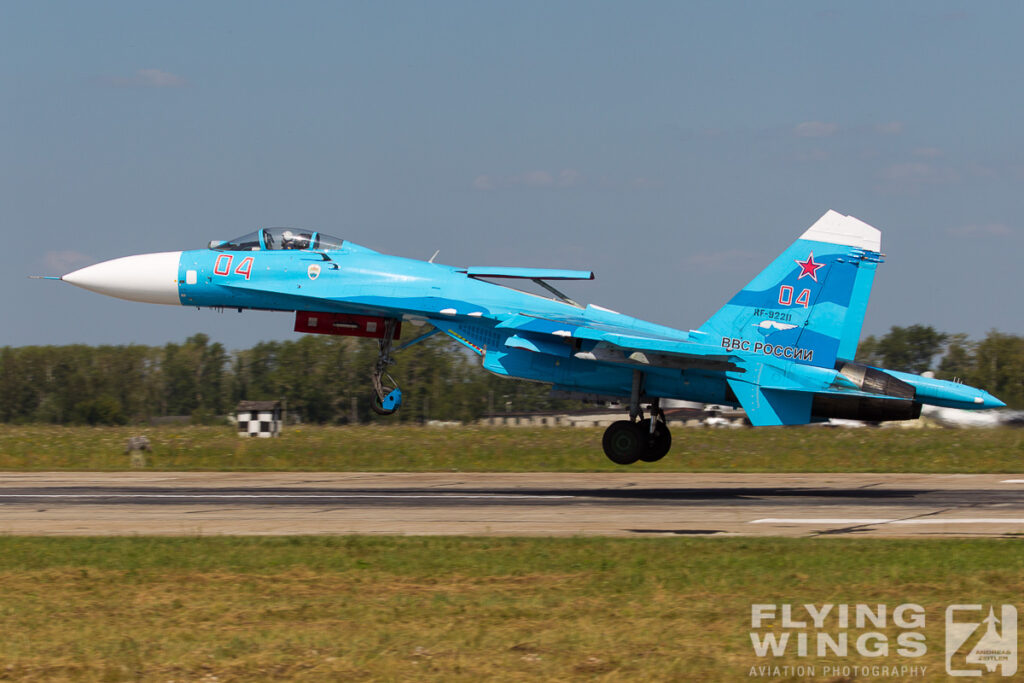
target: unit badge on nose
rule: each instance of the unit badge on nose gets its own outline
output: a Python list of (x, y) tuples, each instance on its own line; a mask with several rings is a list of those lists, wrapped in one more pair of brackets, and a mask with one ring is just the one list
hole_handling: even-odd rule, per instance
[(319, 276), (321, 272), (321, 266), (318, 264), (310, 264), (307, 269), (307, 274), (310, 280), (316, 280)]

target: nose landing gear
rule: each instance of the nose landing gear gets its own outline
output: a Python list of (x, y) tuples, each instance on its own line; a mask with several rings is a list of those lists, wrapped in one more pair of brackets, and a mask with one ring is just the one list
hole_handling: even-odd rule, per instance
[[(371, 407), (376, 414), (383, 415), (391, 415), (400, 408), (402, 400), (402, 393), (394, 379), (386, 372), (387, 366), (393, 363), (392, 354), (395, 327), (398, 321), (394, 319), (388, 319), (385, 323), (384, 335), (379, 341), (379, 354), (371, 376), (374, 392), (371, 403)], [(386, 378), (388, 384), (383, 383)]]
[(395, 332), (400, 321), (396, 319), (387, 319), (383, 321), (384, 327), (383, 336), (379, 338), (379, 353), (371, 377), (374, 392), (371, 401), (371, 407), (376, 414), (383, 415), (390, 415), (397, 411), (402, 405), (402, 391), (398, 388), (397, 383), (387, 372), (387, 367), (393, 363), (392, 353), (399, 351), (421, 342), (437, 334), (441, 331), (435, 327), (394, 349)]

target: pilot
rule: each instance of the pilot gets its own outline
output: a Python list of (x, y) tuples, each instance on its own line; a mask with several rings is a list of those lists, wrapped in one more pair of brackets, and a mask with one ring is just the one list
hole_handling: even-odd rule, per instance
[(282, 234), (282, 249), (304, 249), (308, 247), (308, 239), (295, 234), (291, 231), (286, 229)]

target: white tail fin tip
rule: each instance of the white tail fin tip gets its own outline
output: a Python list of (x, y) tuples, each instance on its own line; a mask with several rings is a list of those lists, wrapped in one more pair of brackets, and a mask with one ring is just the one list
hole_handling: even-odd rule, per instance
[(875, 252), (880, 252), (881, 232), (877, 229), (851, 216), (845, 216), (833, 210), (830, 210), (801, 235), (801, 239), (856, 247)]

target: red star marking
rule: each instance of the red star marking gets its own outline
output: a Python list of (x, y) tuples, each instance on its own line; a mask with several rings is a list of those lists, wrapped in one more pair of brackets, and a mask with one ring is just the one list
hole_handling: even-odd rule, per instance
[(796, 260), (795, 263), (801, 267), (801, 271), (797, 279), (799, 280), (806, 276), (810, 276), (815, 282), (818, 282), (816, 272), (826, 264), (822, 263), (818, 263), (814, 261), (813, 250), (807, 260), (803, 262)]

